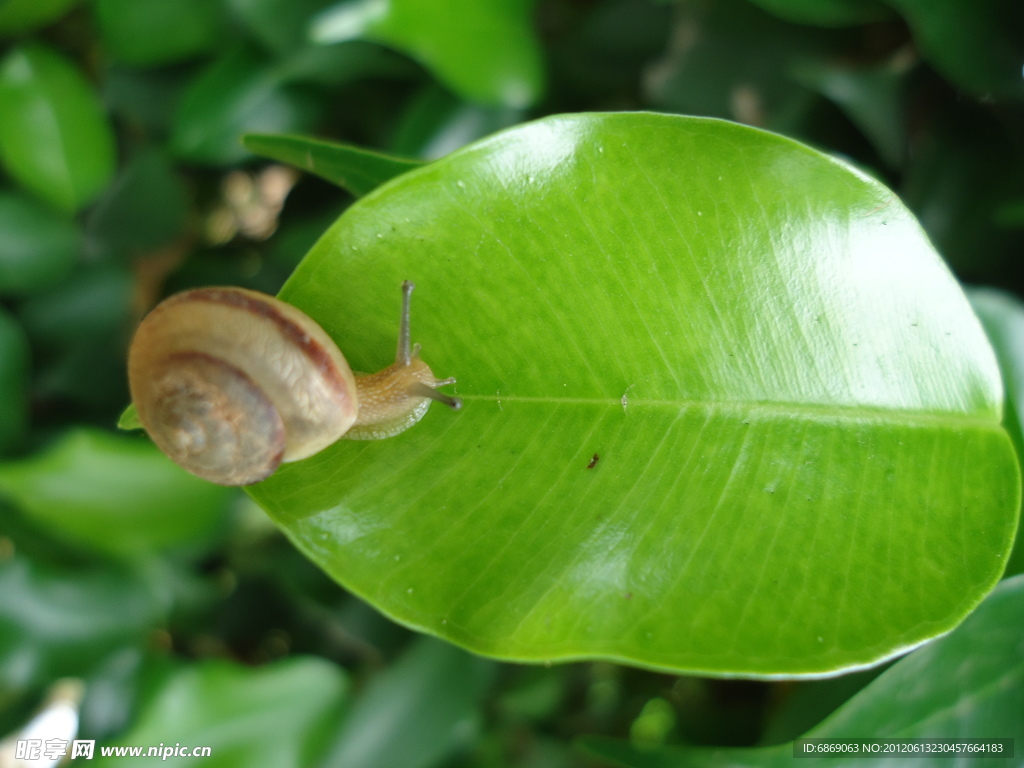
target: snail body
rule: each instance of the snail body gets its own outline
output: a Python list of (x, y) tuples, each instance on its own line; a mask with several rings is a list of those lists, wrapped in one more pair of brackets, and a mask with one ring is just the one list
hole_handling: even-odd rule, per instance
[(189, 472), (221, 485), (247, 485), (267, 478), (281, 463), (305, 459), (344, 437), (352, 439), (383, 439), (406, 430), (420, 420), (434, 399), (458, 409), (461, 402), (434, 390), (455, 380), (437, 379), (409, 340), (409, 302), (413, 283), (404, 282), (402, 319), (396, 362), (376, 374), (355, 376), (336, 343), (304, 312), (271, 296), (242, 288), (219, 287), (190, 290), (167, 298), (142, 320), (133, 338), (128, 357), (129, 386), (141, 423), (160, 449)]

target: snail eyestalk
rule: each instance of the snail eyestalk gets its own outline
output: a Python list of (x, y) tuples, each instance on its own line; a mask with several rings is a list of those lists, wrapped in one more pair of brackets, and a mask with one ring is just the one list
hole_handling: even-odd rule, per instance
[(397, 434), (417, 423), (426, 413), (431, 401), (438, 401), (457, 411), (462, 404), (459, 399), (436, 391), (437, 387), (456, 383), (454, 378), (438, 379), (420, 356), (420, 345), (410, 343), (410, 299), (414, 284), (407, 280), (402, 283), (402, 306), (396, 359), (393, 364), (374, 374), (355, 376), (359, 407), (356, 423), (344, 436), (349, 439), (378, 439)]
[[(416, 396), (430, 399), (441, 403), (455, 410), (459, 410), (462, 406), (462, 402), (459, 398), (447, 395), (438, 391), (432, 387), (418, 381), (410, 386), (410, 394)], [(456, 383), (453, 377), (445, 380), (437, 381), (435, 386), (439, 386)]]
[(402, 293), (403, 297), (396, 359), (396, 363), (409, 366), (412, 360), (410, 329), (410, 316), (411, 294), (416, 285), (407, 279), (402, 285)]

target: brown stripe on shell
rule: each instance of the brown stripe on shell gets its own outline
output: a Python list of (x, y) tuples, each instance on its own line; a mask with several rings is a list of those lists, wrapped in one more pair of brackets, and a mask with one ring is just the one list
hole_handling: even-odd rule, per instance
[[(270, 320), (287, 339), (295, 344), (303, 353), (326, 377), (335, 390), (345, 390), (345, 383), (336, 370), (331, 357), (323, 347), (297, 324), (277, 310), (273, 302), (254, 297), (248, 293), (231, 288), (214, 288), (195, 289), (178, 294), (169, 299), (166, 304), (176, 303), (180, 301), (199, 300), (236, 307), (262, 318)], [(274, 298), (266, 294), (266, 298)]]

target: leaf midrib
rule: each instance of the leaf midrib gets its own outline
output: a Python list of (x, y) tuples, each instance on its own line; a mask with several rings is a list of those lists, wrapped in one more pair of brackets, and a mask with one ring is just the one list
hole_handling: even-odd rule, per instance
[(676, 409), (754, 411), (804, 419), (825, 416), (832, 420), (905, 422), (927, 424), (944, 424), (992, 429), (1001, 429), (1001, 423), (997, 418), (954, 412), (914, 411), (904, 409), (864, 406), (815, 404), (811, 403), (679, 399), (675, 400), (627, 398), (625, 404), (621, 398), (597, 398), (554, 396), (493, 395), (457, 393), (463, 401), (565, 405), (592, 405), (623, 408), (625, 412), (632, 408), (672, 408)]

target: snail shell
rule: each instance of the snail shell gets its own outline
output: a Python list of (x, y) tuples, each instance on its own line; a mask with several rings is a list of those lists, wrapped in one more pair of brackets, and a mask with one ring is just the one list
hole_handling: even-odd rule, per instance
[(196, 289), (172, 296), (156, 307), (139, 325), (128, 354), (129, 386), (141, 423), (159, 448), (179, 465), (202, 478), (224, 485), (246, 485), (265, 479), (282, 463), (310, 457), (345, 435), (361, 440), (388, 437), (410, 427), (423, 416), (433, 398), (458, 408), (459, 402), (433, 390), (454, 380), (437, 380), (408, 343), (408, 300), (413, 284), (406, 283), (403, 310), (403, 334), (396, 363), (378, 374), (356, 378), (335, 342), (309, 317), (294, 307), (268, 295), (240, 288), (222, 287)]

